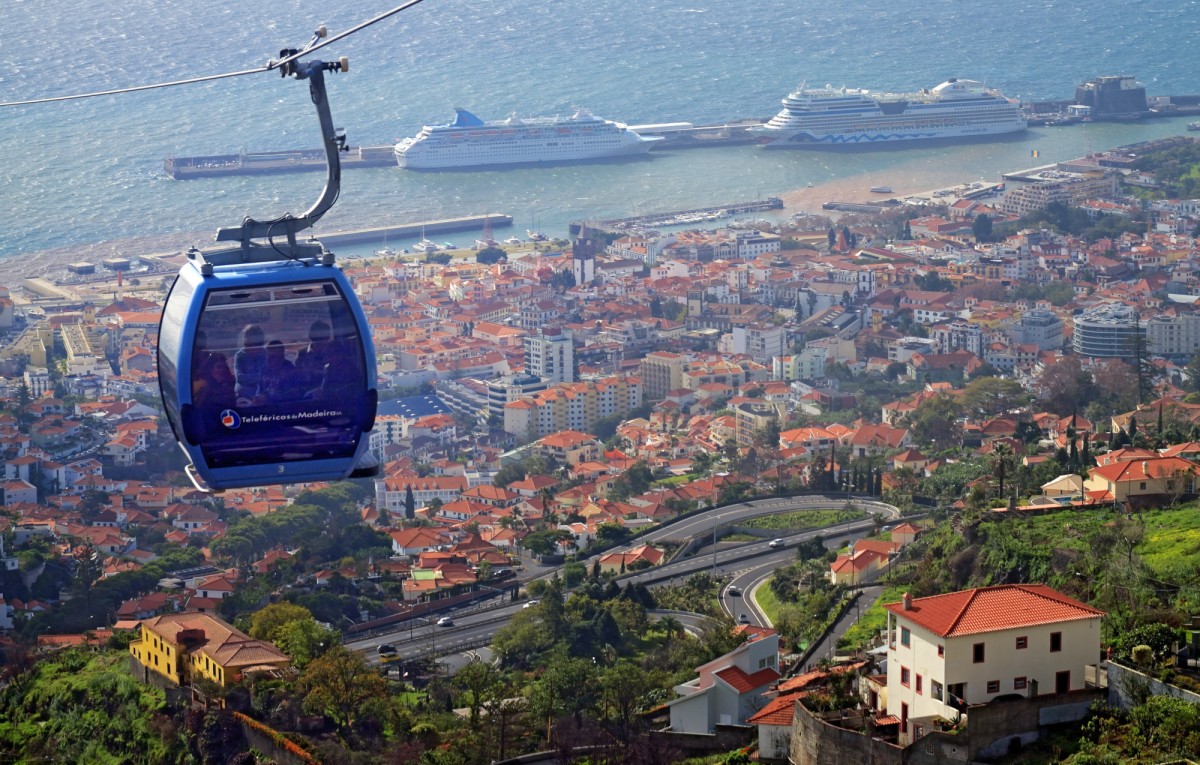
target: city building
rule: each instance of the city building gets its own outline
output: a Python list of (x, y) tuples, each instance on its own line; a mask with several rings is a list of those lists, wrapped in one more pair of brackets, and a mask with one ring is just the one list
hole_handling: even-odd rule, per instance
[(1151, 317), (1144, 324), (1147, 352), (1151, 354), (1182, 359), (1190, 357), (1200, 350), (1200, 313), (1186, 313), (1177, 315), (1158, 314)]
[(1064, 177), (1034, 182), (1009, 189), (999, 204), (1000, 210), (1011, 215), (1022, 216), (1045, 209), (1055, 202), (1070, 205), (1077, 205), (1087, 199), (1112, 197), (1117, 189), (1117, 176), (1110, 172), (1096, 172), (1085, 175), (1063, 175)]
[(574, 354), (572, 330), (563, 328), (542, 327), (537, 329), (535, 334), (524, 338), (524, 348), (525, 374), (534, 376), (549, 384), (574, 381)]
[(1030, 344), (1037, 345), (1040, 350), (1058, 350), (1062, 348), (1064, 336), (1062, 320), (1052, 312), (1046, 309), (1039, 308), (1026, 311), (1009, 330), (1009, 337), (1015, 345)]
[(1074, 317), (1072, 343), (1074, 351), (1081, 356), (1105, 358), (1135, 359), (1139, 352), (1139, 345), (1143, 345), (1142, 352), (1146, 351), (1144, 344), (1145, 329), (1140, 325), (1138, 313), (1134, 308), (1123, 304), (1106, 304)]
[(714, 731), (717, 724), (740, 725), (761, 708), (766, 690), (781, 677), (778, 668), (778, 633), (768, 629), (747, 630), (748, 639), (732, 651), (697, 668), (698, 677), (675, 688), (680, 697), (668, 703), (671, 731), (708, 734)]
[(642, 405), (642, 387), (640, 378), (632, 376), (613, 376), (584, 382), (558, 384), (531, 396), (523, 396), (503, 407), (504, 430), (520, 439), (531, 440), (563, 430), (589, 431), (598, 420), (616, 415), (622, 415)]
[(686, 355), (665, 351), (652, 351), (642, 358), (639, 365), (639, 373), (642, 378), (645, 398), (649, 401), (659, 401), (666, 398), (668, 392), (682, 387), (683, 374), (688, 362)]
[(899, 720), (901, 746), (909, 745), (934, 728), (936, 718), (953, 719), (973, 705), (987, 703), (1010, 693), (1032, 698), (1042, 694), (1061, 694), (1084, 688), (1084, 668), (1099, 659), (1102, 612), (1038, 583), (986, 587), (916, 599), (905, 594), (900, 602), (885, 606), (888, 612), (887, 712)]
[(130, 643), (129, 650), (143, 682), (149, 682), (152, 673), (176, 685), (187, 685), (199, 679), (205, 679), (224, 687), (236, 682), (246, 673), (286, 669), (290, 666), (290, 658), (267, 641), (255, 640), (219, 618), (207, 613), (174, 613), (154, 617), (141, 622), (138, 639)]

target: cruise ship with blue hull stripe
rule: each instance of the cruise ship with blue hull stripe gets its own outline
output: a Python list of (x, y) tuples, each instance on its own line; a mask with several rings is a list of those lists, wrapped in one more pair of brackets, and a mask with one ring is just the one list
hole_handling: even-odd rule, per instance
[(845, 88), (799, 88), (782, 100), (783, 108), (773, 119), (752, 130), (766, 148), (802, 148), (872, 146), (911, 141), (976, 138), (1014, 133), (1026, 129), (1027, 125), (1017, 102), (975, 81), (952, 78), (929, 90), (897, 94)]

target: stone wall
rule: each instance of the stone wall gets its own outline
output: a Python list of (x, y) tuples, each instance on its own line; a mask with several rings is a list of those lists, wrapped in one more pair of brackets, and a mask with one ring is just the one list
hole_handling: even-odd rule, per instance
[(715, 753), (726, 752), (752, 744), (757, 740), (757, 726), (716, 724), (713, 733), (690, 733), (667, 730), (654, 732), (654, 735), (666, 740), (670, 746), (689, 754), (698, 753)]
[(1139, 671), (1110, 661), (1108, 665), (1108, 703), (1113, 706), (1128, 709), (1143, 703), (1148, 696), (1170, 696), (1200, 705), (1200, 694), (1166, 683)]
[(869, 737), (857, 731), (844, 729), (827, 723), (816, 716), (801, 704), (795, 704), (789, 760), (796, 765), (845, 765), (850, 762), (856, 765), (900, 765), (903, 761), (903, 750), (898, 746)]
[(956, 733), (932, 732), (905, 748), (875, 739), (857, 731), (844, 729), (824, 722), (799, 703), (795, 707), (789, 760), (796, 765), (843, 765), (848, 761), (860, 765), (947, 765), (971, 762), (979, 757), (1005, 755), (1016, 739), (1023, 745), (1036, 740), (1045, 726), (1084, 719), (1093, 701), (1104, 699), (1104, 690), (1081, 690), (1064, 694), (997, 702), (968, 709), (966, 728)]

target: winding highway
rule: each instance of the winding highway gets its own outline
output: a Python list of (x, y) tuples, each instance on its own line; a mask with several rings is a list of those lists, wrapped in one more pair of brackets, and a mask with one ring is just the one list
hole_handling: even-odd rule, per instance
[[(472, 652), (490, 644), (493, 635), (528, 603), (495, 600), (402, 623), (387, 632), (347, 642), (347, 647), (364, 653), (373, 664), (380, 661), (379, 646), (386, 644), (395, 647), (397, 654), (407, 659), (434, 656), (470, 656)], [(647, 570), (620, 576), (617, 581), (653, 585), (709, 570), (717, 575), (734, 574), (733, 584), (747, 594), (779, 567), (794, 560), (794, 545), (819, 535), (825, 538), (827, 547), (841, 547), (856, 533), (875, 528), (875, 521), (867, 519), (781, 536), (784, 545), (774, 548), (766, 541), (714, 546), (713, 553), (694, 554)], [(844, 509), (848, 503), (868, 513), (880, 513), (890, 520), (899, 518), (898, 508), (866, 498), (803, 496), (788, 498), (758, 500), (720, 507), (654, 530), (638, 538), (635, 544), (671, 543), (684, 544), (711, 537), (715, 531), (752, 518), (809, 509)], [(730, 596), (728, 587), (722, 591), (723, 608), (736, 619), (745, 613), (750, 624), (767, 625), (767, 620), (748, 597)], [(528, 572), (524, 581), (546, 576), (555, 569)], [(699, 623), (689, 623), (676, 612), (670, 612), (689, 628), (699, 628)], [(436, 620), (448, 615), (454, 624), (439, 627)], [(584, 561), (590, 568), (594, 557)]]

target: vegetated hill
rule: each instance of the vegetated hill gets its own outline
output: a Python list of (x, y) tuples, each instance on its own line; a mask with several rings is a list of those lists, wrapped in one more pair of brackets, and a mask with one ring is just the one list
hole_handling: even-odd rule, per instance
[(152, 763), (180, 763), (193, 761), (172, 717), (167, 712), (163, 691), (138, 683), (127, 670), (128, 653), (115, 651), (96, 654), (70, 649), (52, 660), (41, 661), (24, 674), (16, 674), (0, 694), (0, 762)]
[(1200, 599), (1200, 516), (1194, 503), (1183, 506), (1124, 515), (1107, 509), (1065, 509), (1041, 515), (970, 514), (940, 523), (923, 537), (916, 552), (919, 558), (898, 567), (896, 580), (916, 597), (973, 587), (1009, 583), (1041, 582), (1108, 612), (1105, 635), (1113, 635), (1129, 627), (1157, 621), (1177, 624)]

